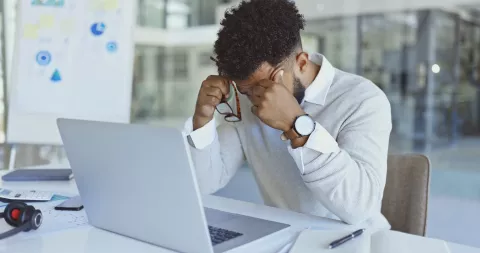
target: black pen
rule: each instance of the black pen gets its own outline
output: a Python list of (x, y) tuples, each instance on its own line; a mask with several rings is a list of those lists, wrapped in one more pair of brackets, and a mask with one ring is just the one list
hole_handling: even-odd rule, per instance
[(344, 237), (334, 241), (329, 245), (329, 249), (332, 249), (337, 247), (361, 235), (366, 230), (364, 229), (360, 229)]

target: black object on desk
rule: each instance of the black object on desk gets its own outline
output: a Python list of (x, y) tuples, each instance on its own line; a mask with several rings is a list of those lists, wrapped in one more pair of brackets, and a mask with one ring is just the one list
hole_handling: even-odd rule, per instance
[(329, 245), (329, 249), (333, 249), (355, 238), (361, 235), (366, 230), (364, 229), (360, 229), (344, 237), (334, 241)]
[(18, 169), (14, 171), (4, 175), (1, 180), (8, 181), (68, 181), (73, 178), (73, 174), (71, 169)]
[(80, 196), (75, 196), (63, 202), (55, 207), (55, 210), (68, 211), (78, 211), (82, 210), (84, 206), (83, 205)]

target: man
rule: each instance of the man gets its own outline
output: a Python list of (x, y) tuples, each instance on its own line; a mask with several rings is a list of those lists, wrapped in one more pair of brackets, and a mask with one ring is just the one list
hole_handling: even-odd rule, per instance
[[(252, 169), (266, 204), (309, 214), (336, 219), (352, 224), (364, 224), (369, 227), (386, 228), (390, 226), (380, 212), (386, 177), (388, 145), (391, 128), (391, 114), (389, 102), (383, 92), (370, 81), (358, 76), (335, 69), (326, 58), (319, 54), (308, 54), (302, 50), (300, 32), (304, 27), (305, 21), (293, 2), (286, 0), (252, 0), (242, 2), (239, 6), (226, 12), (214, 49), (219, 75), (209, 77), (203, 82), (199, 93), (194, 116), (185, 124), (199, 183), (202, 193), (212, 193), (226, 185), (246, 160)], [(216, 110), (227, 116), (216, 129), (214, 114)], [(231, 111), (224, 112), (226, 100), (230, 103)], [(236, 90), (241, 93), (233, 106), (236, 97)]]

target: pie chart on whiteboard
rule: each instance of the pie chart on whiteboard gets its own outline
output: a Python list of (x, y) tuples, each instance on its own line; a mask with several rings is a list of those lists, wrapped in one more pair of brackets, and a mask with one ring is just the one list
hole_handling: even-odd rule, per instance
[(105, 30), (106, 27), (104, 23), (100, 22), (96, 23), (93, 23), (90, 28), (91, 31), (94, 36), (99, 36), (103, 34)]

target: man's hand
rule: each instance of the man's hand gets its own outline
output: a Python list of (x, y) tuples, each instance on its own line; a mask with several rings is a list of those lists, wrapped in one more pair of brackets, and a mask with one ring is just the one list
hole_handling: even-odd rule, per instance
[(199, 92), (197, 100), (196, 107), (193, 119), (193, 130), (196, 130), (202, 127), (212, 120), (215, 112), (215, 107), (219, 104), (224, 100), (229, 98), (230, 89), (229, 80), (220, 76), (209, 76), (202, 84)]
[(277, 73), (272, 80), (263, 80), (258, 83), (253, 90), (252, 101), (253, 105), (251, 109), (253, 114), (254, 114), (264, 123), (271, 127), (285, 132), (291, 129), (297, 117), (305, 114), (295, 98), (287, 88), (283, 85), (283, 70)]

